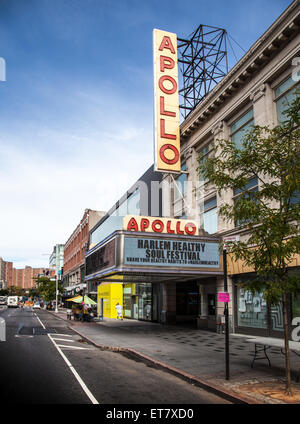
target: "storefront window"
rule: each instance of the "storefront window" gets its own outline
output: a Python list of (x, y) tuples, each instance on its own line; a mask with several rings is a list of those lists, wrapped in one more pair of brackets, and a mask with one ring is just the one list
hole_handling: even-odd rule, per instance
[(207, 295), (208, 305), (208, 315), (214, 316), (216, 313), (216, 295), (214, 294), (209, 294)]
[(272, 305), (270, 308), (271, 316), (272, 330), (277, 331), (283, 331), (283, 319), (282, 304), (278, 304), (280, 305)]
[(124, 317), (128, 318), (132, 318), (132, 289), (131, 285), (124, 285), (123, 292), (123, 305)]
[(250, 291), (237, 287), (237, 310), (238, 326), (246, 327), (259, 328), (267, 329), (267, 303), (263, 297), (263, 293), (256, 293), (253, 295)]
[(300, 294), (296, 295), (296, 294), (292, 296), (292, 319), (297, 318), (295, 317), (300, 317)]
[(136, 285), (136, 290), (138, 297), (138, 318), (143, 320), (147, 320), (151, 321), (152, 319), (152, 284), (150, 283), (140, 283)]

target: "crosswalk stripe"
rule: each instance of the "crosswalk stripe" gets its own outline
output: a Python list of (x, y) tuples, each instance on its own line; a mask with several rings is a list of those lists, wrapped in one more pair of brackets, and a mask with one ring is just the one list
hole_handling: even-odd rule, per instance
[(57, 344), (57, 346), (64, 348), (74, 349), (83, 350), (90, 350), (92, 349), (86, 348), (73, 346), (67, 345), (63, 345)]

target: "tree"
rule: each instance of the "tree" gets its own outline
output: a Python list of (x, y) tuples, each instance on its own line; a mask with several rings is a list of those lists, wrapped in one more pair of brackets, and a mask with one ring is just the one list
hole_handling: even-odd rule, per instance
[[(56, 281), (54, 281), (47, 277), (39, 277), (35, 279), (37, 287), (37, 294), (41, 296), (46, 301), (51, 301), (56, 298)], [(58, 286), (58, 290), (61, 294), (63, 291), (61, 284), (59, 282)]]
[[(254, 270), (257, 276), (254, 281), (248, 282), (243, 286), (254, 292), (263, 291), (265, 299), (271, 304), (276, 305), (282, 302), (284, 322), (284, 333), (286, 376), (286, 393), (291, 395), (290, 356), (288, 341), (289, 337), (289, 324), (287, 306), (288, 296), (300, 290), (300, 277), (291, 275), (288, 269), (295, 255), (300, 252), (299, 222), (300, 212), (300, 160), (299, 125), (300, 99), (298, 95), (287, 108), (285, 114), (285, 121), (273, 128), (255, 125), (252, 130), (245, 132), (242, 142), (242, 147), (237, 148), (231, 140), (219, 140), (215, 147), (213, 156), (203, 161), (203, 156), (199, 158), (199, 173), (214, 183), (219, 193), (225, 190), (231, 189), (240, 194), (232, 204), (225, 204), (219, 208), (219, 213), (228, 221), (234, 222), (236, 227), (243, 228), (248, 231), (248, 240), (230, 244), (231, 253), (236, 261), (240, 259)], [(256, 192), (249, 185), (249, 180), (253, 177), (257, 179), (259, 188)]]
[(19, 296), (23, 296), (24, 294), (24, 289), (21, 288), (17, 286), (9, 286), (8, 291), (8, 295), (12, 296), (14, 295)]

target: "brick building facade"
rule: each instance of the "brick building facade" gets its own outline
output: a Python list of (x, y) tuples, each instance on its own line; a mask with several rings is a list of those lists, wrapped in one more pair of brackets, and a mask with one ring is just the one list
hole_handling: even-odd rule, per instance
[(67, 291), (71, 291), (76, 285), (78, 290), (83, 289), (84, 283), (85, 253), (85, 249), (89, 241), (89, 232), (104, 215), (107, 212), (93, 210), (89, 209), (85, 209), (83, 216), (79, 223), (65, 244), (64, 249), (63, 284)]

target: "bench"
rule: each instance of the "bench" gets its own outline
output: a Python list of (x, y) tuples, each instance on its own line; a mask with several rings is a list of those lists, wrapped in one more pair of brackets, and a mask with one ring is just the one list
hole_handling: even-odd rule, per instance
[[(251, 368), (255, 367), (254, 366), (254, 362), (261, 359), (266, 360), (271, 368), (271, 364), (270, 359), (267, 354), (267, 350), (273, 347), (279, 347), (283, 355), (284, 353), (284, 347), (285, 347), (283, 339), (272, 338), (268, 337), (253, 337), (246, 340), (248, 342), (254, 344), (254, 356), (251, 364)], [(289, 341), (289, 350), (298, 356), (300, 356), (300, 342)], [(300, 369), (295, 381), (299, 382)], [(265, 356), (259, 356), (263, 352)]]

